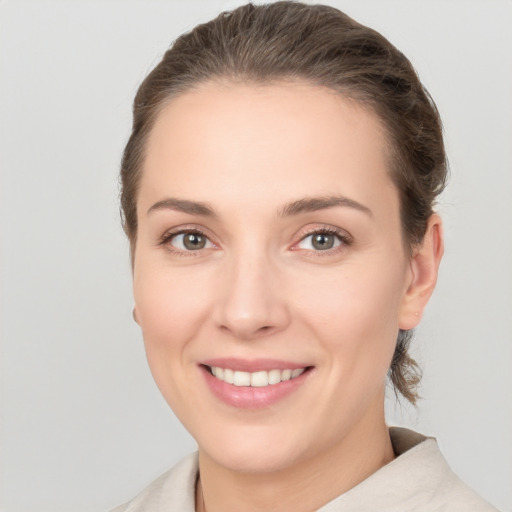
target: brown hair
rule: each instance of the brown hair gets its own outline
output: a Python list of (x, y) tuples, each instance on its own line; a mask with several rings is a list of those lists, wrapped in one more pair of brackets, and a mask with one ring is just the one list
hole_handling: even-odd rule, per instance
[[(385, 128), (391, 152), (391, 176), (399, 191), (404, 242), (410, 249), (423, 239), (436, 196), (444, 189), (447, 169), (440, 118), (434, 102), (419, 80), (409, 60), (379, 33), (358, 23), (334, 7), (283, 1), (259, 6), (247, 4), (199, 26), (178, 38), (140, 86), (134, 100), (132, 132), (123, 155), (121, 171), (121, 204), (124, 229), (131, 243), (132, 256), (136, 246), (137, 228), (136, 201), (148, 135), (163, 106), (173, 97), (202, 83), (220, 78), (236, 81), (264, 83), (286, 79), (296, 79), (327, 87), (366, 106), (378, 115)], [(410, 331), (400, 331), (388, 375), (395, 389), (412, 403), (416, 402), (420, 372), (416, 363), (407, 353), (412, 336)]]

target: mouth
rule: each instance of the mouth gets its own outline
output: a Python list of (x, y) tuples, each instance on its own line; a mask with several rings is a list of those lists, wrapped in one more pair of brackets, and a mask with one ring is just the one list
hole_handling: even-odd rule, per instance
[(311, 367), (280, 369), (272, 369), (268, 371), (264, 370), (252, 372), (236, 370), (215, 366), (204, 365), (210, 374), (220, 381), (240, 387), (263, 387), (272, 386), (297, 378)]
[(250, 361), (227, 359), (204, 362), (199, 365), (205, 378), (208, 387), (216, 398), (228, 405), (240, 409), (264, 409), (274, 405), (291, 395), (297, 393), (309, 380), (308, 376), (312, 373), (314, 366), (305, 366), (293, 363), (288, 363), (268, 360)]

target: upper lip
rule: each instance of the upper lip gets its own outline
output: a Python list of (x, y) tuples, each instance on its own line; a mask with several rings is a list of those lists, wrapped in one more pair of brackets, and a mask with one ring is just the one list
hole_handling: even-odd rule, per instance
[(274, 359), (251, 359), (229, 358), (213, 358), (199, 362), (202, 365), (212, 367), (217, 367), (230, 369), (236, 371), (254, 372), (261, 371), (268, 371), (276, 369), (282, 370), (289, 369), (296, 369), (305, 368), (312, 365), (282, 360)]

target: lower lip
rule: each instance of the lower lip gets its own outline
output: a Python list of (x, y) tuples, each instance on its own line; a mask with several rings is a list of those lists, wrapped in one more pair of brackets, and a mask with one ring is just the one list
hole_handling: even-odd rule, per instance
[(300, 388), (310, 373), (310, 368), (306, 369), (301, 375), (292, 379), (275, 384), (263, 387), (241, 386), (236, 386), (220, 380), (213, 376), (207, 368), (200, 366), (201, 370), (210, 389), (215, 396), (223, 402), (231, 406), (241, 409), (262, 409), (274, 405)]

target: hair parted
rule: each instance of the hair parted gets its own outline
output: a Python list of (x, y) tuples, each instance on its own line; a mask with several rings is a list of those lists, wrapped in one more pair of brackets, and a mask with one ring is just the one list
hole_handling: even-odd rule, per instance
[[(134, 100), (132, 132), (124, 151), (121, 168), (121, 211), (124, 229), (130, 241), (132, 257), (136, 247), (137, 231), (137, 210), (136, 203), (145, 154), (146, 142), (159, 113), (170, 99), (203, 83), (217, 79), (260, 84), (290, 80), (298, 80), (326, 87), (370, 109), (380, 118), (388, 139), (390, 154), (390, 175), (399, 192), (404, 243), (411, 249), (423, 239), (435, 200), (444, 188), (447, 174), (447, 165), (440, 118), (435, 104), (422, 84), (409, 60), (385, 38), (374, 30), (358, 23), (336, 8), (289, 1), (279, 1), (263, 5), (248, 4), (221, 14), (210, 22), (199, 25), (176, 40), (141, 84)], [(388, 375), (396, 391), (414, 404), (418, 396), (417, 389), (421, 376), (418, 366), (408, 353), (412, 331), (400, 331)]]

